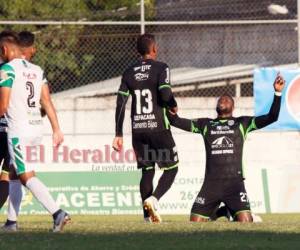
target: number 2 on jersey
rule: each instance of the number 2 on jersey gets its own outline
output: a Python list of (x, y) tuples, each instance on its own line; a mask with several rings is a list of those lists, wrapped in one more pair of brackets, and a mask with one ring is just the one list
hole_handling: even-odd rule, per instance
[[(152, 113), (153, 109), (152, 95), (150, 90), (148, 89), (144, 89), (142, 90), (135, 90), (136, 102), (136, 113), (139, 114), (147, 114)], [(142, 107), (142, 98), (143, 96), (146, 103), (146, 105)]]
[(32, 108), (36, 106), (36, 105), (35, 101), (31, 100), (34, 98), (34, 87), (33, 83), (28, 81), (27, 83), (26, 81), (26, 88), (29, 92), (29, 94), (27, 100), (28, 107)]

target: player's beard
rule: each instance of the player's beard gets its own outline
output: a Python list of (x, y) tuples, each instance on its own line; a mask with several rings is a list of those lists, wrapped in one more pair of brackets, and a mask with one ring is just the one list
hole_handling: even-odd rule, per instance
[(223, 108), (219, 108), (221, 107), (217, 106), (216, 111), (219, 117), (220, 116), (227, 116), (232, 114), (232, 108), (227, 108), (229, 107)]

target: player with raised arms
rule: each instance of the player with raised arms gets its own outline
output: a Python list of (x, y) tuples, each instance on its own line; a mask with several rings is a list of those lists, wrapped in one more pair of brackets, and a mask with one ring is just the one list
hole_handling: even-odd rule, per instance
[[(126, 70), (123, 75), (117, 97), (117, 104), (115, 116), (116, 128), (116, 136), (113, 142), (113, 149), (120, 151), (123, 146), (123, 124), (125, 112), (125, 107), (129, 96), (132, 96), (131, 116), (132, 126), (132, 144), (136, 154), (138, 168), (142, 170), (142, 175), (140, 183), (140, 191), (143, 204), (144, 218), (146, 222), (161, 222), (161, 218), (158, 212), (158, 202), (163, 195), (169, 190), (173, 183), (178, 170), (178, 159), (177, 150), (170, 130), (170, 126), (166, 114), (168, 108), (177, 113), (177, 104), (171, 91), (170, 78), (170, 73), (168, 65), (162, 62), (156, 61), (158, 47), (153, 34), (143, 34), (137, 40), (137, 50), (141, 56), (141, 59)], [(154, 191), (153, 182), (155, 171), (155, 163), (164, 171), (160, 178), (157, 186)]]
[(203, 186), (198, 194), (192, 207), (190, 219), (193, 222), (202, 222), (209, 221), (219, 206), (221, 202), (225, 203), (235, 221), (244, 222), (253, 222), (250, 205), (244, 183), (244, 176), (242, 159), (244, 143), (249, 132), (265, 127), (277, 120), (279, 115), (281, 103), (281, 94), (285, 84), (282, 77), (278, 75), (275, 80), (274, 85), (275, 92), (274, 99), (268, 114), (256, 117), (249, 116), (233, 117), (234, 103), (234, 99), (228, 95), (221, 96), (218, 100), (216, 110), (218, 115), (217, 119), (203, 118), (192, 120), (181, 118), (172, 112), (168, 115), (172, 126), (191, 132), (203, 135), (206, 152), (206, 168)]
[(49, 90), (43, 71), (40, 67), (31, 63), (23, 58), (19, 43), (18, 35), (11, 31), (11, 36), (2, 38), (0, 41), (1, 54), (2, 60), (8, 62), (0, 67), (0, 115), (1, 117), (4, 113), (8, 123), (8, 143), (10, 156), (16, 172), (22, 184), (28, 188), (35, 197), (53, 217), (53, 231), (57, 232), (62, 230), (64, 226), (70, 219), (69, 215), (64, 211), (60, 209), (51, 196), (47, 188), (35, 175), (35, 166), (27, 161), (26, 150), (30, 147), (37, 147), (41, 144), (43, 125), (40, 110), (40, 103), (45, 110), (51, 125), (53, 132), (53, 146), (58, 147), (63, 141), (63, 135), (60, 129), (55, 110), (50, 97)]

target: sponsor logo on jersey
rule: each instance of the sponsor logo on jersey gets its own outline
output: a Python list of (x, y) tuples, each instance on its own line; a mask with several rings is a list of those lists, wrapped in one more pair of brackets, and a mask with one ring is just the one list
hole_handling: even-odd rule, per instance
[(289, 113), (293, 118), (299, 122), (300, 122), (300, 76), (297, 76), (297, 77), (293, 79), (289, 85), (287, 92), (286, 97), (287, 108)]
[(215, 130), (213, 129), (210, 131), (211, 135), (221, 135), (230, 134), (234, 134), (234, 130), (229, 127), (231, 126), (225, 125), (219, 125), (215, 126), (212, 127), (215, 127)]
[(23, 77), (27, 78), (29, 80), (33, 80), (37, 78), (37, 75), (35, 73), (31, 73), (23, 72)]
[(227, 136), (223, 136), (218, 138), (212, 142), (211, 148), (215, 150), (212, 150), (212, 154), (231, 154), (235, 153), (233, 151), (234, 144), (232, 140), (228, 137)]
[(234, 120), (229, 120), (228, 123), (229, 126), (233, 126), (235, 124)]
[(151, 69), (151, 65), (141, 65), (143, 66), (136, 67), (135, 66), (134, 71), (139, 71), (143, 72), (147, 71)]
[(197, 203), (203, 205), (205, 204), (205, 198), (201, 197), (197, 197), (195, 201), (195, 203)]
[(148, 79), (149, 78), (149, 74), (147, 73), (138, 73), (134, 75), (136, 81), (144, 81)]
[(229, 138), (227, 136), (223, 136), (218, 138), (212, 142), (212, 148), (232, 148), (233, 146), (233, 141)]

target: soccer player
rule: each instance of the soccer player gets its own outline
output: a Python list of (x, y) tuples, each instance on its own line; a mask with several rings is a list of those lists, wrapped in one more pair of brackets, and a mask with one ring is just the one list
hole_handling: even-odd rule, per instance
[[(8, 207), (7, 220), (2, 229), (8, 230), (12, 230), (13, 231), (17, 230), (17, 219), (19, 212), (22, 199), (22, 185), (18, 177), (13, 169), (9, 169), (11, 170), (10, 176), (9, 191), (9, 198)], [(21, 50), (22, 54), (22, 58), (26, 59), (27, 61), (31, 61), (36, 52), (36, 49), (34, 45), (35, 39), (34, 34), (28, 31), (23, 31), (18, 34), (19, 40), (19, 46)]]
[[(132, 124), (132, 144), (136, 154), (137, 162), (137, 167), (142, 170), (142, 175), (140, 183), (140, 191), (143, 204), (144, 218), (146, 222), (152, 222), (157, 223), (161, 222), (161, 218), (158, 212), (158, 202), (163, 195), (169, 190), (173, 183), (178, 170), (178, 158), (176, 146), (171, 133), (169, 123), (166, 114), (166, 109), (169, 108), (175, 113), (177, 112), (177, 104), (171, 91), (169, 66), (164, 63), (156, 61), (158, 47), (156, 43), (155, 38), (152, 34), (143, 34), (137, 40), (137, 50), (141, 56), (141, 59), (126, 70), (123, 75), (117, 97), (117, 104), (115, 116), (116, 128), (116, 136), (113, 142), (113, 148), (118, 151), (122, 150), (123, 142), (123, 124), (125, 112), (125, 107), (129, 96), (132, 96), (131, 116)], [(153, 187), (153, 181), (156, 163), (164, 171), (155, 190)]]
[[(4, 116), (4, 115), (0, 117), (0, 165), (1, 169), (0, 178), (0, 209), (2, 208), (7, 199), (9, 192), (9, 175), (10, 167), (9, 169), (10, 159), (8, 150), (7, 137), (7, 122)], [(0, 39), (7, 37), (10, 37), (10, 32), (4, 32), (0, 33)], [(0, 67), (2, 64), (1, 62)]]
[(4, 116), (1, 116), (0, 119), (0, 165), (1, 169), (0, 180), (0, 209), (2, 208), (7, 199), (9, 192), (9, 164), (10, 160), (9, 155), (7, 141), (7, 122)]
[(11, 37), (2, 38), (0, 41), (1, 54), (2, 60), (8, 62), (0, 67), (0, 117), (4, 114), (7, 119), (8, 125), (8, 141), (10, 156), (17, 174), (22, 184), (28, 188), (37, 199), (53, 217), (54, 224), (53, 229), (54, 232), (61, 231), (63, 227), (70, 219), (69, 215), (58, 207), (46, 187), (35, 175), (34, 166), (28, 162), (26, 152), (28, 148), (40, 146), (42, 138), (42, 120), (39, 106), (39, 102), (44, 107), (52, 127), (53, 133), (53, 145), (57, 148), (63, 141), (63, 135), (59, 126), (55, 110), (52, 103), (47, 84), (43, 71), (39, 66), (33, 64), (22, 58), (22, 53), (19, 46), (19, 40), (17, 34), (11, 32)]
[(206, 153), (206, 167), (204, 183), (192, 207), (190, 219), (193, 222), (203, 222), (208, 221), (221, 202), (225, 203), (230, 212), (233, 216), (235, 221), (244, 222), (252, 222), (253, 220), (251, 213), (250, 206), (244, 184), (244, 180), (242, 158), (244, 142), (249, 132), (265, 127), (277, 120), (280, 112), (281, 94), (285, 84), (282, 77), (278, 75), (275, 80), (274, 85), (275, 93), (272, 105), (268, 114), (256, 117), (247, 116), (235, 117), (232, 116), (234, 108), (234, 101), (232, 97), (228, 95), (224, 95), (219, 98), (216, 109), (218, 116), (216, 119), (203, 118), (192, 120), (181, 118), (178, 115), (171, 112), (168, 116), (172, 125), (183, 130), (201, 134), (204, 138)]

